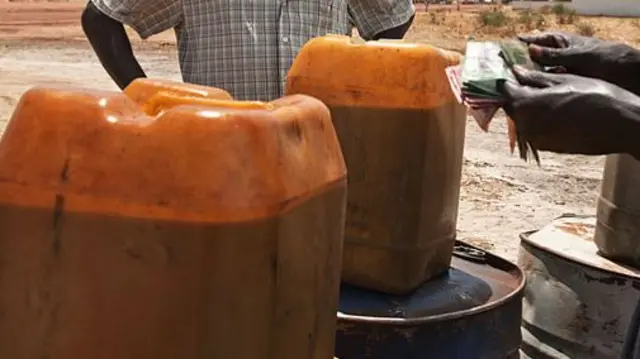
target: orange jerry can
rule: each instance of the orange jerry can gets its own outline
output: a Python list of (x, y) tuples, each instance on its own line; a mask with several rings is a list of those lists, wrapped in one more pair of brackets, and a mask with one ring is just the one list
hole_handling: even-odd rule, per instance
[(364, 42), (345, 36), (331, 35), (310, 40), (301, 50), (288, 74), (287, 94), (306, 94), (318, 98), (330, 108), (348, 170), (348, 193), (342, 280), (351, 285), (393, 294), (406, 294), (427, 280), (448, 271), (455, 241), (466, 119), (466, 109), (456, 101), (447, 81), (445, 68), (460, 62), (459, 54), (428, 46), (395, 41)]
[(328, 109), (318, 100), (303, 95), (286, 97), (267, 103), (236, 102), (219, 90), (202, 88), (204, 93), (190, 95), (186, 84), (179, 92), (161, 85), (154, 94), (152, 81), (138, 80), (139, 90), (128, 89), (125, 93), (147, 97), (139, 103), (121, 93), (59, 88), (34, 88), (23, 95), (0, 142), (0, 358), (104, 359), (233, 359), (317, 359), (333, 357), (346, 198), (346, 169)]

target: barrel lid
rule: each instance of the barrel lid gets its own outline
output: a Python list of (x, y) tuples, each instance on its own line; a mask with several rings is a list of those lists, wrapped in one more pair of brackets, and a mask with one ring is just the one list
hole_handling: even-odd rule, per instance
[(640, 279), (640, 270), (634, 268), (629, 266), (612, 261), (600, 255), (597, 246), (593, 240), (597, 220), (597, 216), (582, 216), (570, 214), (566, 214), (556, 219), (538, 231), (520, 236), (522, 241), (535, 247), (552, 253), (559, 256), (593, 268), (634, 278)]
[(405, 320), (409, 323), (413, 320), (435, 320), (467, 314), (495, 306), (520, 292), (524, 284), (523, 275), (517, 266), (503, 259), (477, 248), (458, 241), (450, 269), (446, 274), (425, 283), (411, 294), (402, 296), (370, 291), (343, 284), (341, 289), (338, 316), (354, 320), (377, 320), (382, 321)]
[[(487, 302), (491, 295), (491, 286), (482, 280), (452, 267), (448, 273), (440, 279), (428, 282), (417, 290), (413, 295), (405, 297), (394, 297), (381, 293), (367, 292), (363, 290), (346, 285), (341, 288), (340, 310), (351, 314), (385, 316), (407, 318), (411, 318), (469, 309)], [(365, 301), (360, 299), (367, 294), (369, 298)]]

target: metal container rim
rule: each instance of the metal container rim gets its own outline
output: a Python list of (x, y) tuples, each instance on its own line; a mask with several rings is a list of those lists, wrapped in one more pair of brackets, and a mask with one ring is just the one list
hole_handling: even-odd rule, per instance
[(556, 257), (567, 261), (576, 264), (583, 266), (606, 275), (615, 275), (620, 277), (629, 279), (634, 280), (639, 280), (640, 277), (636, 276), (631, 276), (620, 273), (610, 271), (593, 265), (593, 264), (573, 258), (565, 256), (563, 256), (561, 252), (554, 249), (547, 248), (540, 245), (530, 240), (530, 236), (540, 230), (530, 230), (532, 231), (527, 231), (520, 234), (521, 245), (524, 244), (532, 247), (538, 250), (543, 251), (552, 255)]
[(520, 281), (519, 285), (512, 291), (500, 299), (469, 309), (454, 312), (414, 318), (379, 317), (375, 316), (345, 314), (338, 311), (337, 316), (338, 320), (346, 320), (350, 323), (357, 323), (382, 325), (405, 326), (413, 326), (447, 321), (480, 314), (493, 309), (502, 305), (516, 297), (523, 294), (526, 283), (526, 278), (523, 270), (516, 264), (506, 259), (497, 256), (485, 250), (479, 248), (468, 243), (464, 242), (464, 244), (470, 247), (484, 252), (507, 263), (512, 266)]

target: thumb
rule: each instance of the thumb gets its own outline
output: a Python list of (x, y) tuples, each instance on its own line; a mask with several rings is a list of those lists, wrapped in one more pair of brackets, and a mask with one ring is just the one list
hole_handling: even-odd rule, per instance
[(537, 88), (544, 88), (549, 87), (560, 84), (566, 81), (566, 75), (559, 74), (547, 73), (540, 71), (527, 70), (519, 66), (515, 66), (512, 71), (518, 81), (522, 85)]
[(547, 47), (558, 48), (563, 47), (559, 40), (559, 35), (555, 33), (549, 32), (533, 34), (522, 35), (518, 35), (517, 38), (521, 41), (527, 44), (530, 44)]
[(555, 48), (565, 48), (569, 47), (569, 45), (571, 34), (563, 32), (545, 32), (541, 33), (522, 35), (517, 36), (519, 40), (527, 44), (532, 44), (540, 46)]
[(528, 98), (535, 95), (535, 91), (539, 91), (539, 90), (528, 86), (519, 82), (520, 80), (516, 81), (512, 80), (504, 80), (506, 81), (501, 81), (497, 84), (497, 88), (499, 92), (503, 94), (509, 102), (518, 101), (518, 100)]
[(532, 59), (534, 61), (540, 65), (545, 66), (558, 66), (571, 67), (574, 59), (574, 51), (570, 48), (560, 48), (544, 47), (533, 44), (529, 46), (529, 52)]

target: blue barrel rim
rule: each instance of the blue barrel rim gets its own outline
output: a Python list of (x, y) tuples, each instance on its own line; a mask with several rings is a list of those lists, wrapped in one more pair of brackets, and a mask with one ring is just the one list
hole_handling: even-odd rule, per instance
[(356, 315), (346, 314), (339, 311), (337, 313), (338, 321), (343, 320), (353, 323), (373, 324), (378, 325), (409, 326), (413, 326), (452, 320), (480, 314), (494, 309), (501, 306), (510, 301), (515, 297), (522, 295), (526, 284), (526, 278), (523, 270), (516, 264), (504, 258), (497, 256), (490, 252), (462, 241), (456, 240), (456, 241), (476, 250), (484, 252), (488, 256), (492, 258), (506, 263), (510, 268), (509, 272), (519, 279), (519, 285), (512, 291), (508, 294), (497, 300), (483, 304), (473, 308), (450, 313), (438, 314), (425, 317), (411, 318), (410, 319), (393, 317), (379, 317), (363, 315)]

